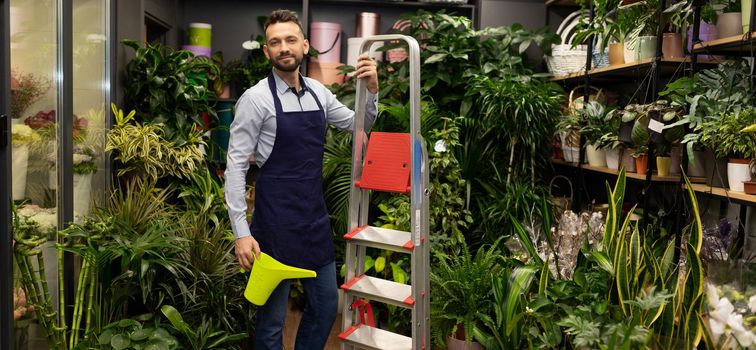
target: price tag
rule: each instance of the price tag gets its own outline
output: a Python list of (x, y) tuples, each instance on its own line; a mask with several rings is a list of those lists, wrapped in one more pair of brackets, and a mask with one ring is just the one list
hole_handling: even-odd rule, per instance
[(649, 130), (653, 131), (657, 133), (662, 133), (663, 127), (664, 129), (664, 124), (658, 121), (651, 119), (648, 126)]

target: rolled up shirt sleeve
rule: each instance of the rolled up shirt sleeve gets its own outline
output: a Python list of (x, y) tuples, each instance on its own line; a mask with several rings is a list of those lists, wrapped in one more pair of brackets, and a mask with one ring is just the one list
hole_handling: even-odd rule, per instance
[(232, 229), (236, 239), (251, 235), (246, 215), (247, 206), (245, 198), (246, 186), (245, 176), (248, 170), (251, 156), (256, 153), (261, 128), (264, 117), (260, 109), (249, 96), (243, 95), (236, 106), (234, 119), (230, 127), (230, 135), (226, 163), (224, 192)]

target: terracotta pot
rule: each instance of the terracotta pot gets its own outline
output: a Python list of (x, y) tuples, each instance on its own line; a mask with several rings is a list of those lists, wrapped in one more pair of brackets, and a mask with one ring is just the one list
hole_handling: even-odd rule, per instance
[(635, 156), (635, 159), (636, 173), (640, 174), (644, 174), (647, 172), (648, 162), (648, 155), (646, 154), (643, 154)]
[(230, 85), (224, 85), (222, 89), (221, 95), (220, 93), (217, 97), (217, 98), (222, 99), (230, 99), (231, 97)]
[(475, 341), (471, 342), (469, 346), (467, 345), (465, 339), (460, 339), (462, 340), (449, 336), (447, 338), (447, 350), (484, 350), (485, 348), (479, 343)]
[(664, 58), (681, 58), (685, 57), (682, 44), (682, 35), (679, 33), (664, 33), (663, 36), (662, 50)]
[(748, 194), (756, 195), (756, 181), (748, 181), (743, 183), (744, 185), (744, 191), (747, 195)]
[(742, 35), (743, 31), (741, 12), (731, 12), (727, 13), (723, 13), (718, 15), (716, 27), (717, 27), (717, 31), (720, 38), (724, 38), (733, 36)]
[(671, 162), (671, 157), (661, 156), (657, 156), (656, 159), (657, 172), (658, 176), (669, 176), (670, 172)]
[(609, 45), (609, 65), (612, 66), (624, 64), (624, 43), (613, 43)]

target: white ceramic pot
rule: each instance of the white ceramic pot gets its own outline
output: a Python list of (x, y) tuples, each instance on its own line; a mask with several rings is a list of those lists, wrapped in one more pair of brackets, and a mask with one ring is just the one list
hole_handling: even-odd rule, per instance
[(636, 46), (634, 48), (630, 48), (628, 44), (629, 43), (624, 43), (623, 49), (624, 59), (624, 63), (630, 63), (634, 62), (638, 60), (638, 55), (639, 51), (638, 48), (639, 46), (636, 42)]
[(624, 169), (626, 173), (632, 173), (636, 171), (635, 159), (632, 157), (633, 149), (629, 148), (627, 148), (622, 151), (621, 160), (621, 166), (625, 168)]
[(620, 153), (621, 149), (618, 147), (619, 148), (609, 149), (605, 149), (606, 163), (607, 167), (614, 170), (618, 170), (619, 169), (620, 159)]
[(580, 150), (580, 148), (578, 147), (562, 146), (564, 158), (566, 162), (575, 163), (579, 162)]
[(605, 150), (597, 148), (594, 144), (590, 144), (586, 146), (586, 157), (589, 165), (596, 167), (607, 167), (606, 158)]
[(89, 214), (92, 200), (91, 195), (92, 174), (73, 174), (73, 190), (74, 212), (77, 217), (83, 217)]
[(741, 12), (732, 12), (728, 13), (723, 13), (718, 15), (717, 22), (716, 26), (719, 37), (722, 38), (740, 35), (743, 33), (743, 28), (742, 23)]
[(24, 145), (12, 146), (12, 165), (11, 169), (12, 175), (12, 196), (13, 200), (20, 200), (24, 199), (26, 194), (27, 174), (29, 151), (28, 145)]
[(730, 190), (736, 192), (744, 192), (744, 187), (743, 182), (752, 180), (751, 179), (750, 160), (740, 159), (730, 159), (727, 165), (727, 176)]

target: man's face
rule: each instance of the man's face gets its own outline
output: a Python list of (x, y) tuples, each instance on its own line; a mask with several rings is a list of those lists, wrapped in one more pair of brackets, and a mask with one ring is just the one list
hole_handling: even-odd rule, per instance
[(266, 31), (266, 43), (263, 48), (266, 55), (271, 62), (273, 66), (279, 70), (287, 72), (293, 72), (299, 67), (304, 57), (305, 52), (309, 51), (309, 42), (305, 39), (298, 25), (292, 22), (282, 22), (269, 25)]

